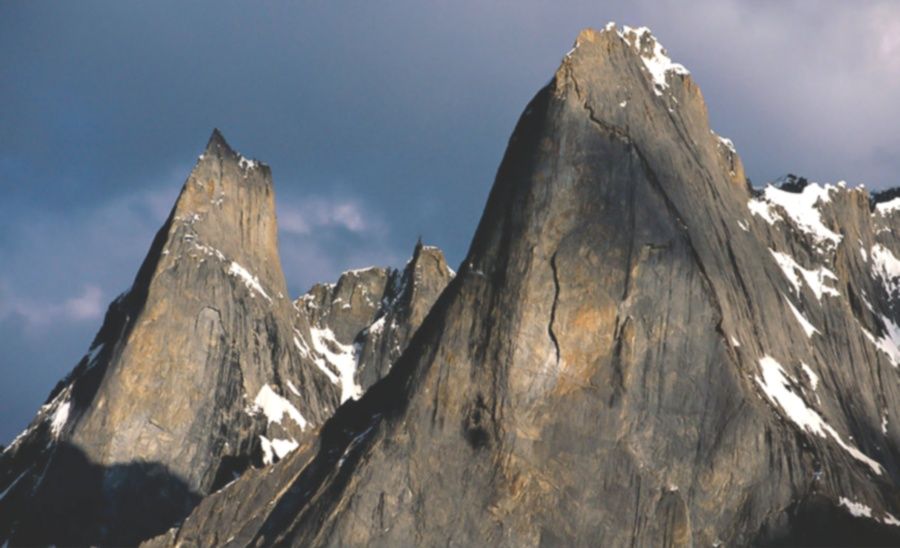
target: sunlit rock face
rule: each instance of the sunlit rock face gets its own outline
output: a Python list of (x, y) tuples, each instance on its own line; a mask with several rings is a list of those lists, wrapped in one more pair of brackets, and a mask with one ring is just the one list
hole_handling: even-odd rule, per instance
[(297, 301), (289, 299), (279, 257), (273, 186), (269, 167), (233, 151), (216, 130), (187, 180), (166, 224), (161, 228), (131, 288), (112, 303), (101, 330), (73, 372), (56, 387), (29, 427), (0, 456), (0, 537), (15, 544), (132, 544), (164, 531), (184, 518), (197, 502), (254, 467), (269, 466), (293, 452), (309, 450), (318, 428), (343, 402), (361, 397), (363, 390), (387, 373), (452, 275), (439, 249), (419, 244), (404, 271), (375, 267), (345, 273), (336, 284), (319, 284)]
[(265, 476), (250, 474), (203, 501), (181, 526), (154, 540), (153, 544), (206, 544), (220, 537), (240, 545), (636, 545), (645, 546), (897, 543), (900, 537), (896, 416), (900, 409), (897, 357), (898, 208), (847, 185), (809, 185), (793, 179), (757, 192), (749, 188), (732, 142), (711, 132), (701, 92), (685, 68), (672, 62), (648, 30), (610, 27), (582, 32), (551, 81), (528, 105), (512, 136), (469, 254), (390, 373), (356, 401), (342, 407), (323, 427), (314, 450), (290, 455)]
[(415, 247), (411, 258), (402, 271), (378, 266), (344, 272), (336, 283), (319, 283), (295, 302), (299, 330), (308, 325), (308, 330), (298, 334), (303, 353), (315, 362), (332, 381), (341, 388), (341, 400), (357, 399), (378, 380), (388, 373), (393, 363), (405, 348), (439, 295), (455, 275), (448, 266), (442, 251), (436, 247), (423, 245), (420, 241)]
[(339, 391), (300, 354), (294, 343), (294, 309), (288, 296), (278, 253), (273, 187), (269, 167), (232, 151), (217, 130), (188, 178), (166, 224), (160, 229), (132, 287), (113, 303), (89, 353), (68, 377), (61, 382), (27, 432), (3, 453), (0, 468), (7, 478), (24, 474), (4, 500), (2, 531), (16, 543), (134, 542), (157, 529), (171, 526), (172, 517), (184, 513), (201, 497), (231, 480), (246, 468), (302, 442), (339, 405)]
[[(686, 68), (673, 62), (647, 28), (609, 27), (581, 32), (551, 81), (527, 106), (514, 131), (468, 254), (455, 275), (439, 250), (419, 244), (402, 272), (383, 267), (345, 272), (335, 284), (319, 284), (294, 302), (287, 298), (278, 259), (269, 169), (231, 151), (215, 133), (130, 291), (115, 303), (91, 351), (0, 461), (2, 537), (25, 543), (108, 543), (146, 541), (147, 545), (616, 546), (899, 544), (898, 441), (900, 342), (900, 204), (894, 191), (873, 197), (860, 187), (814, 184), (792, 175), (763, 189), (750, 189), (733, 143), (710, 130), (703, 97)], [(61, 525), (42, 531), (37, 515)]]

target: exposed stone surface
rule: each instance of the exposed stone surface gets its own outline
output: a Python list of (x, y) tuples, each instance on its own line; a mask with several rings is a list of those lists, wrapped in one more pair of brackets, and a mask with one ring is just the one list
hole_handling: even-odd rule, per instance
[[(130, 544), (161, 532), (183, 519), (196, 503), (251, 467), (271, 464), (295, 450), (305, 453), (318, 426), (346, 399), (353, 398), (387, 372), (451, 276), (440, 250), (418, 246), (405, 272), (376, 267), (345, 273), (336, 285), (321, 284), (295, 303), (289, 300), (278, 254), (274, 198), (269, 167), (232, 151), (217, 130), (185, 184), (168, 221), (159, 232), (132, 288), (112, 303), (104, 323), (89, 351), (72, 373), (57, 386), (28, 429), (0, 457), (0, 539), (17, 544)], [(388, 321), (389, 330), (376, 330), (372, 324)]]
[[(406, 346), (435, 301), (454, 275), (440, 249), (419, 242), (414, 249), (413, 255), (403, 271), (385, 268), (373, 267), (345, 272), (335, 284), (318, 284), (295, 302), (300, 342), (308, 356), (329, 372), (329, 377), (342, 387), (343, 398), (356, 397), (385, 375)], [(341, 370), (350, 369), (348, 364), (353, 364), (352, 374), (342, 377)]]
[[(759, 191), (749, 188), (735, 147), (709, 129), (703, 97), (684, 67), (671, 62), (648, 30), (610, 27), (582, 32), (548, 86), (535, 96), (516, 126), (468, 255), (455, 278), (437, 250), (419, 245), (404, 273), (376, 268), (345, 273), (335, 285), (320, 285), (292, 304), (286, 299), (267, 215), (237, 215), (238, 226), (217, 226), (215, 234), (240, 233), (244, 222), (272, 238), (249, 234), (233, 246), (216, 243), (180, 210), (195, 212), (217, 195), (187, 199), (191, 179), (133, 289), (113, 305), (93, 354), (56, 390), (24, 436), (0, 460), (1, 533), (16, 540), (71, 543), (143, 539), (179, 524), (146, 542), (149, 546), (378, 545), (536, 546), (541, 545), (663, 546), (900, 544), (900, 429), (900, 240), (900, 200), (891, 191), (872, 198), (863, 189), (813, 184), (793, 176)], [(213, 493), (226, 455), (250, 455), (260, 435), (297, 444), (270, 467), (245, 469), (241, 477)], [(300, 432), (289, 410), (277, 426), (245, 407), (262, 384), (285, 397), (292, 391), (309, 428)], [(154, 291), (163, 273), (174, 269), (188, 278), (217, 277), (206, 293), (218, 296), (219, 325), (196, 299), (197, 283), (178, 282), (174, 291)], [(82, 492), (101, 499), (74, 499), (104, 512), (88, 537), (60, 512), (74, 508), (51, 497)], [(257, 279), (213, 269), (217, 250), (249, 269)], [(70, 528), (40, 537), (36, 515), (60, 520)], [(125, 496), (140, 500), (146, 516), (115, 514)], [(218, 341), (260, 318), (271, 318), (232, 345)], [(162, 252), (183, 256), (194, 248), (204, 252), (190, 270)], [(173, 309), (192, 322), (163, 327)], [(212, 440), (224, 440), (243, 449), (228, 453)], [(79, 457), (86, 462), (75, 476), (67, 473)], [(241, 384), (216, 377), (240, 374)], [(178, 433), (176, 445), (160, 432)]]
[(250, 465), (285, 451), (327, 418), (338, 404), (340, 392), (299, 353), (293, 342), (293, 306), (287, 294), (278, 252), (273, 190), (269, 167), (233, 152), (217, 130), (189, 177), (165, 225), (160, 230), (131, 288), (113, 303), (89, 353), (51, 395), (27, 432), (0, 456), (0, 486), (22, 475), (0, 504), (0, 538), (10, 538), (12, 543), (129, 543), (166, 529), (200, 499)]
[(389, 374), (362, 397), (341, 407), (322, 429), (314, 447), (292, 453), (263, 476), (250, 474), (203, 501), (181, 527), (151, 541), (152, 545), (548, 545), (657, 546), (783, 544), (897, 544), (900, 540), (897, 427), (900, 402), (897, 363), (900, 208), (871, 203), (866, 191), (839, 186), (796, 185), (750, 192), (732, 144), (710, 132), (701, 92), (683, 68), (670, 63), (647, 30), (584, 30), (551, 83), (532, 100), (516, 127), (467, 258)]

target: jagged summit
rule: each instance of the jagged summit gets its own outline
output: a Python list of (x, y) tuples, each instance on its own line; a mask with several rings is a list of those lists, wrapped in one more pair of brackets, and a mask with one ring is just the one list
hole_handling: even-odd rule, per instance
[(747, 181), (742, 162), (732, 142), (709, 129), (707, 108), (701, 92), (685, 68), (669, 59), (665, 50), (646, 27), (620, 29), (611, 23), (602, 30), (586, 29), (579, 34), (574, 47), (563, 59), (555, 75), (553, 86), (557, 95), (564, 95), (570, 87), (588, 112), (593, 123), (603, 126), (635, 144), (661, 152), (672, 149), (675, 143), (689, 137), (693, 140), (695, 162), (718, 164), (716, 172), (722, 172), (742, 194), (746, 192)]
[(440, 249), (423, 245), (419, 239), (408, 262), (402, 271), (389, 268), (371, 267), (344, 272), (334, 284), (317, 284), (293, 303), (297, 312), (297, 323), (309, 326), (299, 337), (304, 350), (342, 391), (341, 400), (357, 399), (378, 380), (385, 376), (408, 343), (439, 295), (455, 274), (448, 266)]
[(198, 159), (198, 163), (202, 163), (205, 160), (215, 159), (222, 160), (227, 159), (232, 160), (236, 160), (242, 171), (247, 172), (253, 171), (261, 168), (268, 171), (269, 167), (265, 164), (255, 159), (248, 158), (233, 149), (227, 142), (223, 134), (218, 128), (214, 128), (203, 153)]
[(574, 53), (583, 42), (593, 43), (602, 38), (617, 38), (628, 44), (639, 56), (654, 85), (654, 90), (657, 95), (662, 95), (663, 91), (669, 88), (669, 78), (673, 76), (689, 76), (689, 72), (683, 65), (672, 62), (664, 48), (653, 35), (649, 28), (645, 27), (632, 28), (626, 25), (620, 31), (614, 22), (610, 22), (600, 31), (591, 28), (587, 28), (581, 31), (576, 39), (573, 49), (566, 56), (568, 57)]
[(541, 546), (552, 545), (668, 546), (900, 544), (900, 209), (897, 198), (874, 205), (865, 190), (803, 182), (797, 177), (752, 193), (733, 144), (711, 131), (702, 94), (685, 70), (672, 62), (648, 29), (610, 27), (582, 32), (552, 79), (530, 102), (512, 134), (472, 243), (457, 275), (448, 268), (440, 250), (418, 242), (404, 271), (378, 267), (349, 271), (292, 302), (286, 297), (277, 252), (270, 174), (234, 154), (214, 132), (214, 152), (198, 161), (131, 291), (114, 303), (91, 352), (40, 411), (30, 429), (0, 456), (0, 537), (15, 544), (119, 544), (146, 540), (151, 545), (385, 545)]
[[(316, 453), (296, 454), (275, 465), (266, 477), (246, 477), (204, 501), (181, 527), (153, 541), (158, 544), (208, 544), (220, 534), (240, 545), (400, 545), (404, 544), (517, 546), (597, 544), (659, 546), (805, 544), (897, 544), (900, 534), (898, 505), (900, 384), (897, 380), (900, 265), (895, 215), (870, 214), (866, 193), (808, 185), (796, 194), (770, 186), (762, 198), (752, 195), (733, 145), (710, 130), (703, 96), (689, 75), (670, 61), (648, 30), (583, 31), (550, 84), (532, 99), (513, 132), (467, 257), (389, 373), (358, 400), (346, 403), (323, 427)], [(268, 502), (238, 509), (230, 502), (251, 496)]]
[[(270, 171), (234, 152), (215, 130), (206, 151), (191, 171), (169, 217), (157, 235), (132, 287), (112, 304), (90, 352), (62, 384), (26, 432), (0, 456), (0, 472), (18, 488), (0, 502), (0, 512), (0, 536), (16, 543), (128, 544), (170, 525), (202, 497), (273, 452), (286, 452), (302, 443), (338, 406), (340, 393), (294, 345), (293, 312), (280, 262), (273, 191)], [(57, 519), (53, 530), (41, 525), (50, 515)]]
[[(767, 188), (772, 187), (782, 191), (794, 194), (802, 194), (806, 192), (813, 192), (819, 194), (823, 192), (829, 193), (835, 191), (861, 192), (867, 195), (872, 212), (886, 212), (900, 209), (900, 187), (887, 188), (882, 190), (869, 192), (864, 184), (849, 185), (846, 181), (839, 181), (834, 184), (822, 184), (792, 173), (788, 173), (762, 186), (753, 189), (753, 194), (758, 197), (765, 195)], [(805, 190), (809, 187), (814, 187), (809, 191)], [(825, 199), (823, 203), (829, 201)]]
[(229, 145), (221, 132), (218, 128), (214, 128), (208, 140), (206, 148), (204, 153), (213, 153), (215, 154), (220, 152), (234, 154), (234, 152)]

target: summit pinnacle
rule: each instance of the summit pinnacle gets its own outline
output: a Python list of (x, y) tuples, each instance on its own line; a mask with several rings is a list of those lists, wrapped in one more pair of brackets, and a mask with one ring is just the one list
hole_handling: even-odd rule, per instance
[(114, 302), (89, 353), (52, 394), (31, 425), (0, 457), (0, 539), (16, 543), (272, 546), (543, 546), (900, 545), (900, 238), (900, 207), (894, 191), (871, 198), (863, 188), (796, 181), (751, 189), (733, 143), (711, 131), (703, 96), (688, 71), (674, 61), (648, 29), (611, 26), (582, 32), (550, 81), (529, 103), (513, 131), (479, 225), (458, 273), (451, 272), (440, 250), (419, 243), (403, 271), (374, 267), (345, 272), (335, 284), (318, 284), (297, 300), (288, 299), (278, 256), (271, 175), (267, 167), (231, 151), (215, 131), (130, 290)]

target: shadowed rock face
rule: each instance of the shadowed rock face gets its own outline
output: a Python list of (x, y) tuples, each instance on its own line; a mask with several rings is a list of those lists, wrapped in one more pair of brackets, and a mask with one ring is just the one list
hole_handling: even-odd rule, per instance
[(680, 546), (697, 545), (897, 544), (900, 540), (896, 417), (900, 414), (898, 300), (900, 208), (884, 202), (872, 206), (865, 191), (844, 186), (794, 185), (751, 192), (731, 143), (711, 133), (701, 93), (684, 69), (669, 62), (648, 30), (583, 31), (551, 82), (528, 105), (513, 134), (468, 256), (390, 372), (358, 401), (343, 405), (322, 429), (314, 447), (292, 453), (264, 475), (251, 473), (201, 502), (181, 527), (151, 541), (152, 545), (600, 545)]
[[(89, 353), (52, 394), (28, 430), (0, 456), (1, 486), (18, 478), (15, 489), (33, 493), (24, 502), (3, 508), (0, 535), (17, 543), (46, 542), (66, 544), (77, 538), (78, 542), (125, 543), (140, 540), (139, 534), (155, 527), (165, 529), (185, 512), (145, 512), (146, 528), (115, 527), (119, 510), (140, 503), (133, 494), (155, 488), (151, 476), (142, 487), (141, 466), (158, 467), (182, 487), (161, 498), (176, 508), (189, 509), (197, 499), (230, 480), (245, 468), (298, 443), (331, 414), (339, 402), (339, 391), (299, 353), (293, 341), (293, 308), (287, 294), (278, 252), (273, 190), (269, 167), (233, 152), (216, 130), (189, 177), (167, 221), (158, 234), (132, 287), (113, 303)], [(51, 497), (59, 513), (69, 513), (78, 537), (41, 523), (41, 514)], [(74, 480), (87, 470), (99, 479), (76, 490)], [(127, 481), (119, 481), (116, 468), (134, 467)]]
[[(345, 273), (335, 286), (320, 285), (294, 304), (288, 297), (278, 253), (274, 198), (269, 167), (232, 151), (217, 130), (185, 184), (167, 222), (158, 233), (132, 287), (112, 304), (90, 351), (67, 378), (59, 383), (28, 429), (0, 457), (0, 541), (9, 539), (13, 544), (131, 544), (161, 533), (182, 519), (203, 498), (254, 466), (269, 465), (295, 450), (307, 452), (315, 431), (345, 399), (356, 398), (387, 371), (451, 276), (440, 250), (419, 245), (404, 272), (376, 267)], [(389, 329), (372, 328), (379, 321)]]
[(412, 257), (403, 270), (375, 267), (345, 272), (335, 284), (318, 284), (295, 302), (298, 341), (305, 355), (317, 363), (335, 384), (341, 387), (342, 399), (357, 398), (374, 383), (387, 374), (392, 364), (399, 356), (435, 301), (454, 275), (440, 249), (418, 242)]
[[(215, 133), (130, 290), (112, 305), (92, 351), (50, 397), (30, 428), (0, 456), (0, 538), (22, 543), (125, 543), (150, 538), (147, 545), (602, 545), (619, 546), (899, 544), (898, 445), (900, 338), (900, 199), (890, 192), (871, 198), (863, 189), (811, 184), (795, 177), (758, 191), (749, 188), (732, 143), (710, 131), (702, 95), (685, 69), (671, 62), (648, 30), (610, 27), (582, 32), (550, 83), (534, 97), (515, 128), (468, 255), (455, 277), (437, 249), (418, 245), (404, 272), (376, 268), (347, 272), (333, 285), (319, 285), (291, 304), (278, 263), (269, 169), (239, 156)], [(159, 513), (136, 501), (152, 491)], [(45, 515), (59, 516), (60, 528), (41, 528)]]

